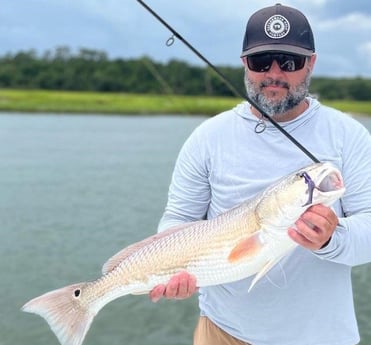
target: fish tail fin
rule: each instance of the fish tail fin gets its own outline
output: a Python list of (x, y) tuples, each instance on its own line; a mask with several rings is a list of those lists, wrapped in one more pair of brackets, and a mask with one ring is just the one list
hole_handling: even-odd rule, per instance
[(45, 319), (59, 340), (62, 345), (81, 345), (97, 312), (94, 311), (91, 304), (81, 299), (84, 286), (86, 283), (72, 285), (56, 290), (47, 293), (31, 300), (22, 307), (22, 311), (37, 314)]

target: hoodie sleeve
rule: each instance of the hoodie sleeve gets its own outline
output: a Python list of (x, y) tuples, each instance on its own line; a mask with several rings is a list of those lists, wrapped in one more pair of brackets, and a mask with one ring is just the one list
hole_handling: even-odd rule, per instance
[(371, 138), (369, 132), (364, 127), (358, 126), (352, 131), (347, 131), (348, 135), (344, 140), (343, 159), (343, 166), (342, 170), (346, 192), (342, 200), (342, 204), (344, 216), (339, 219), (339, 224), (331, 239), (330, 243), (324, 248), (314, 252), (318, 257), (338, 263), (352, 266), (359, 265), (371, 262)]
[(180, 151), (174, 169), (168, 193), (168, 201), (163, 215), (158, 226), (158, 232), (165, 230), (170, 227), (180, 223), (188, 222), (203, 219), (205, 219), (209, 204), (211, 195), (208, 174), (207, 161), (205, 151), (205, 140), (201, 140), (198, 129), (196, 129), (187, 140)]

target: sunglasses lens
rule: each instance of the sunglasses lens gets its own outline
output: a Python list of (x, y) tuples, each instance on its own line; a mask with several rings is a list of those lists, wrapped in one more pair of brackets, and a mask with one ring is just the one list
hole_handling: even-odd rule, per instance
[(281, 69), (282, 70), (287, 72), (296, 71), (302, 69), (304, 66), (306, 58), (305, 56), (282, 54), (280, 54), (277, 58), (277, 60)]
[(269, 70), (272, 64), (272, 58), (271, 54), (255, 54), (257, 55), (252, 55), (247, 57), (247, 62), (249, 69), (255, 72), (264, 72)]
[(258, 54), (252, 55), (247, 57), (247, 62), (249, 69), (255, 72), (265, 72), (269, 70), (274, 60), (278, 63), (281, 70), (287, 72), (293, 72), (299, 70), (303, 68), (305, 64), (306, 58), (305, 56), (289, 54)]

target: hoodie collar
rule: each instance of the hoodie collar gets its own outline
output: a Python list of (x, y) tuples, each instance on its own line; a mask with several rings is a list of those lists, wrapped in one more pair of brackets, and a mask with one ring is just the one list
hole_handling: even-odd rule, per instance
[[(310, 106), (301, 114), (294, 119), (289, 121), (279, 122), (278, 123), (282, 128), (289, 127), (295, 124), (299, 124), (314, 115), (319, 107), (320, 107), (320, 103), (316, 99), (309, 97), (305, 98)], [(251, 111), (251, 106), (249, 102), (245, 101), (236, 106), (233, 110), (235, 114), (249, 121), (254, 126), (258, 124), (259, 120)], [(265, 119), (266, 129), (271, 130), (276, 130), (273, 124), (267, 119)]]

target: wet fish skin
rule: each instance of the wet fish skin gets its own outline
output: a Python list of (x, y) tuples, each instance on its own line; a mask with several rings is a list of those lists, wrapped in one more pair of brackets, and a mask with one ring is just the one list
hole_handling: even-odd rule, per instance
[[(198, 287), (231, 282), (256, 274), (251, 287), (283, 257), (297, 245), (287, 236), (287, 230), (310, 205), (321, 203), (329, 206), (343, 194), (345, 190), (340, 172), (328, 163), (315, 163), (285, 177), (269, 187), (256, 197), (222, 214), (214, 219), (183, 224), (147, 238), (124, 249), (111, 258), (104, 266), (102, 277), (94, 281), (71, 285), (42, 295), (26, 303), (21, 310), (37, 314), (44, 317), (62, 345), (81, 345), (95, 315), (109, 302), (119, 297), (129, 294), (146, 294), (159, 284), (166, 284), (174, 274), (185, 271), (196, 276)], [(310, 194), (303, 172), (311, 179), (316, 187), (313, 191), (312, 200), (308, 199)]]

